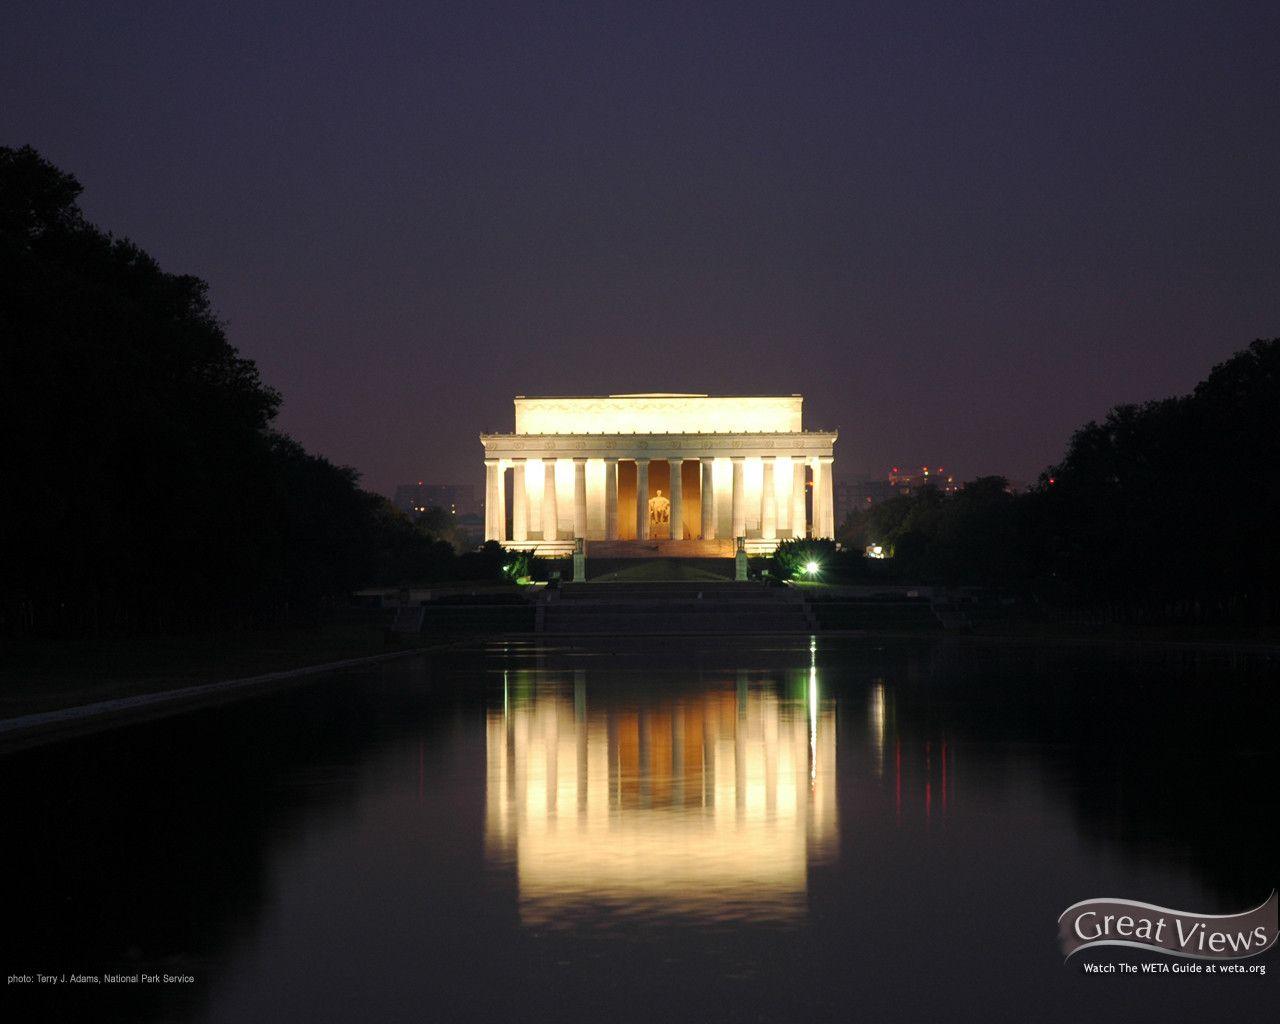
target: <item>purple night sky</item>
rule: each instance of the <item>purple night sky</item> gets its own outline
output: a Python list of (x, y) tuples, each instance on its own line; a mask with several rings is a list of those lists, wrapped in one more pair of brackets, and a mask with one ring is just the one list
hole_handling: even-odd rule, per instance
[(82, 206), (93, 221), (141, 244), (168, 270), (204, 276), (232, 341), (286, 397), (279, 424), (311, 449), (358, 468), (376, 491), (410, 480), (481, 482), (481, 429), (511, 429), (513, 396), (659, 390), (805, 394), (807, 426), (840, 428), (837, 471), (848, 479), (927, 459), (967, 477), (995, 472), (1026, 480), (1061, 454), (1071, 430), (1116, 404), (1182, 392), (1254, 337), (1280, 335), (1280, 7), (1274, 1), (1136, 4), (1093, 2), (771, 4), (127, 2), (11, 6), (0, 25), (0, 145), (31, 144), (85, 184)]

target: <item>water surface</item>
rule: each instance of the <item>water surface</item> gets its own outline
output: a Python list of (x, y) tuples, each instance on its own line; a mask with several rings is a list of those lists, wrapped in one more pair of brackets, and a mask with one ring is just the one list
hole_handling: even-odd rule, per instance
[(488, 643), (336, 675), (289, 692), (9, 755), (0, 761), (11, 868), (6, 935), (8, 971), (190, 973), (195, 984), (20, 993), (41, 1020), (81, 1011), (97, 1019), (229, 1021), (614, 1020), (734, 1021), (887, 1020), (1275, 1019), (1275, 955), (1264, 977), (1087, 976), (1057, 953), (1056, 918), (1071, 902), (1110, 895), (1219, 914), (1255, 906), (1277, 882), (1275, 855), (1264, 840), (1276, 818), (1275, 662), (1256, 658), (964, 642), (704, 639), (600, 641), (591, 646)]

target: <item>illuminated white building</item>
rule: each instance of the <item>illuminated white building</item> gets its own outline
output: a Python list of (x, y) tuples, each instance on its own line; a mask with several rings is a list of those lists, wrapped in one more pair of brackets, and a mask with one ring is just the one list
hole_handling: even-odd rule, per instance
[(490, 861), (515, 867), (521, 919), (527, 924), (548, 924), (586, 914), (678, 914), (740, 919), (793, 918), (806, 910), (808, 867), (834, 858), (837, 847), (836, 743), (833, 707), (820, 698), (812, 672), (803, 699), (785, 701), (769, 688), (715, 689), (697, 696), (633, 706), (596, 707), (581, 686), (542, 684), (487, 717), (486, 854)]
[[(486, 467), (486, 539), (552, 554), (572, 547), (575, 538), (611, 542), (643, 541), (662, 555), (732, 554), (734, 538), (744, 537), (750, 550), (771, 550), (781, 538), (834, 536), (833, 453), (837, 431), (807, 431), (802, 428), (802, 396), (721, 397), (698, 394), (637, 394), (568, 398), (515, 398), (515, 432), (481, 435)], [(511, 509), (507, 512), (507, 471), (511, 471)]]

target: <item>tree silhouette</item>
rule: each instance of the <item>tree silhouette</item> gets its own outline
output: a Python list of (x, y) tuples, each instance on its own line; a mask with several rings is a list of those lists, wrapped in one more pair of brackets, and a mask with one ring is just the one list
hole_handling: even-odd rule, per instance
[(1049, 605), (1091, 609), (1094, 614), (1123, 621), (1274, 621), (1280, 597), (1280, 542), (1275, 528), (1280, 512), (1280, 339), (1260, 340), (1217, 367), (1189, 395), (1118, 407), (1073, 433), (1062, 461), (1046, 471), (1030, 494), (1012, 495), (1001, 477), (979, 478), (948, 497), (930, 488), (851, 514), (839, 531), (842, 543), (856, 553), (871, 543), (883, 544), (894, 556), (884, 570), (905, 581), (1019, 586)]
[(271, 428), (281, 397), (261, 381), (255, 364), (236, 353), (211, 308), (203, 280), (165, 272), (139, 247), (88, 224), (76, 204), (81, 185), (30, 148), (0, 150), (0, 372), (5, 394), (0, 404), (0, 477), (4, 482), (0, 523), (0, 630), (12, 634), (155, 629), (313, 618), (324, 606), (358, 584), (440, 565), (422, 557), (432, 544), (378, 498), (358, 490), (356, 472), (332, 465)]

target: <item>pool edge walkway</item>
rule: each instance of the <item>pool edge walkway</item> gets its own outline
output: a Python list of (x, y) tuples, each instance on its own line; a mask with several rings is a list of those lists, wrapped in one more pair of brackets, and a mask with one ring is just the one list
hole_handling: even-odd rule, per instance
[(450, 645), (454, 642), (399, 650), (282, 670), (229, 680), (224, 680), (103, 700), (92, 703), (0, 719), (0, 753), (35, 744), (137, 721), (162, 717), (237, 698), (269, 692), (283, 684), (330, 672), (359, 667), (431, 652)]

